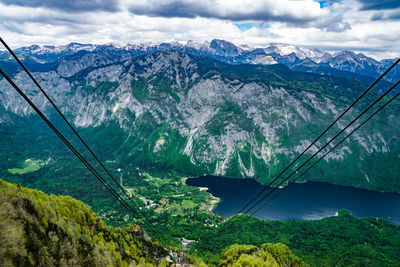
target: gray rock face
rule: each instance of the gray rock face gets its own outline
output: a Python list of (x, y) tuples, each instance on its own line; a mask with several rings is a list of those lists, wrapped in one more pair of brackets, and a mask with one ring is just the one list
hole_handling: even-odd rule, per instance
[[(92, 128), (104, 125), (111, 121), (116, 122), (126, 135), (125, 145), (128, 146), (134, 135), (144, 146), (129, 147), (130, 154), (146, 149), (151, 153), (162, 158), (175, 153), (187, 156), (192, 164), (202, 167), (206, 173), (217, 175), (227, 175), (247, 177), (259, 177), (264, 182), (269, 180), (283, 165), (303, 151), (318, 134), (345, 108), (346, 104), (313, 89), (307, 90), (293, 90), (287, 86), (249, 79), (245, 76), (232, 76), (225, 74), (223, 70), (229, 67), (206, 59), (171, 51), (164, 51), (137, 57), (131, 57), (125, 61), (115, 63), (103, 56), (87, 54), (70, 60), (63, 59), (56, 70), (44, 72), (35, 72), (34, 75), (64, 112), (68, 113), (77, 127)], [(365, 158), (375, 153), (390, 153), (398, 151), (399, 129), (398, 114), (391, 114), (392, 120), (383, 120), (385, 125), (371, 134), (370, 129), (366, 128), (358, 132), (324, 160), (325, 164)], [(24, 117), (30, 116), (33, 112), (5, 81), (0, 79), (0, 112), (8, 112)], [(26, 75), (19, 72), (14, 77), (15, 82), (27, 93), (40, 108), (50, 112), (49, 104), (33, 85)], [(140, 124), (155, 125), (151, 134), (141, 132)], [(308, 153), (316, 152), (328, 140), (325, 136)], [(0, 127), (5, 123), (11, 123), (3, 114), (0, 118)], [(372, 177), (371, 173), (364, 174), (365, 170), (359, 171), (365, 183), (365, 175)], [(355, 115), (355, 109), (344, 121), (348, 121)], [(335, 130), (336, 131), (346, 123), (342, 122)], [(225, 51), (232, 51), (232, 47), (228, 46)]]

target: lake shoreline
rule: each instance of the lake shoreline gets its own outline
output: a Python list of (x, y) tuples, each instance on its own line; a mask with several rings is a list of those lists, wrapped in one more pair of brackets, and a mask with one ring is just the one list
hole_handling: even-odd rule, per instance
[[(271, 202), (264, 208), (254, 215), (265, 220), (319, 220), (328, 217), (335, 216), (339, 210), (344, 209), (348, 210), (356, 217), (360, 218), (364, 217), (381, 218), (386, 220), (393, 224), (400, 225), (400, 194), (394, 193), (382, 193), (374, 191), (345, 186), (335, 185), (328, 183), (307, 181), (307, 182), (296, 183), (283, 189), (278, 189), (278, 191), (284, 191), (278, 198)], [(255, 195), (266, 187), (252, 179), (240, 179), (212, 176), (203, 176), (201, 177), (185, 179), (185, 184), (191, 186), (195, 186), (202, 190), (206, 190), (214, 197), (219, 198), (219, 202), (214, 204), (210, 210), (226, 218), (230, 217), (248, 202)]]
[[(221, 200), (220, 198), (215, 196), (209, 192), (209, 188), (207, 187), (200, 187), (194, 186), (200, 189), (198, 190), (201, 191), (207, 191), (208, 195), (209, 193), (210, 195), (211, 200), (207, 203), (206, 204), (206, 208), (208, 205), (208, 211), (216, 213), (214, 211), (219, 202), (220, 204)], [(183, 183), (188, 186), (192, 186), (186, 183), (188, 179), (196, 179), (196, 177), (185, 177), (181, 178), (182, 183)]]
[[(335, 186), (348, 187), (363, 190), (379, 193), (385, 194), (388, 193), (399, 194), (400, 196), (400, 190), (396, 191), (397, 190), (387, 191), (375, 190), (367, 188), (359, 187), (348, 185), (337, 184), (329, 182), (316, 180), (299, 180), (294, 182), (294, 184), (318, 183), (326, 184)], [(208, 177), (210, 176), (218, 178), (228, 179), (237, 180), (249, 180), (254, 181), (265, 187), (267, 185), (263, 183), (262, 183), (255, 179), (251, 177), (227, 177), (223, 176), (205, 175), (201, 175), (203, 176), (193, 177), (184, 177), (185, 181), (188, 179), (200, 179), (204, 177)], [(279, 188), (285, 188), (287, 187), (289, 183), (288, 182), (284, 182)], [(272, 188), (272, 186), (269, 187)]]

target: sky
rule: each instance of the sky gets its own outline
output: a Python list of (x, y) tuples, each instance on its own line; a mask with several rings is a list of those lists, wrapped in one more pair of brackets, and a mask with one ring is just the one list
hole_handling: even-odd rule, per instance
[(0, 36), (13, 48), (35, 44), (44, 45), (64, 45), (72, 42), (102, 44), (110, 42), (135, 44), (149, 42), (163, 42), (210, 41), (214, 39), (223, 39), (238, 44), (245, 44), (264, 48), (271, 43), (286, 43), (308, 48), (317, 48), (332, 52), (350, 50), (363, 53), (378, 59), (400, 57), (400, 0), (327, 0), (323, 1), (309, 0), (0, 0)]

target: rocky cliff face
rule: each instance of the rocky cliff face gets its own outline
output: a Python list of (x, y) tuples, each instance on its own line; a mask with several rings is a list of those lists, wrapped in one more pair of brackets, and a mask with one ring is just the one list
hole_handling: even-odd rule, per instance
[[(231, 65), (203, 57), (167, 50), (139, 56), (124, 57), (119, 61), (103, 53), (79, 53), (70, 58), (64, 58), (48, 69), (35, 72), (34, 75), (55, 101), (81, 131), (95, 131), (100, 127), (108, 127), (111, 132), (122, 131), (123, 140), (110, 144), (115, 156), (125, 163), (129, 162), (145, 168), (152, 164), (166, 171), (173, 169), (183, 174), (209, 174), (239, 177), (253, 177), (262, 182), (269, 181), (310, 143), (366, 87), (361, 82), (340, 78), (295, 72), (281, 65), (264, 66), (254, 65)], [(324, 181), (385, 191), (396, 191), (395, 166), (381, 171), (381, 165), (397, 161), (400, 155), (398, 114), (399, 106), (397, 102), (327, 157), (325, 161), (307, 175), (306, 179)], [(3, 78), (0, 82), (0, 127), (14, 123), (15, 117), (34, 117), (33, 112), (11, 88)], [(23, 73), (16, 70), (13, 74), (16, 83), (21, 86), (39, 107), (51, 113), (49, 104)], [(335, 128), (335, 132), (358, 113), (377, 93), (373, 92)], [(321, 147), (329, 138), (323, 138), (316, 146)], [(233, 48), (229, 45), (225, 50), (231, 54)], [(315, 146), (310, 152), (318, 151)]]

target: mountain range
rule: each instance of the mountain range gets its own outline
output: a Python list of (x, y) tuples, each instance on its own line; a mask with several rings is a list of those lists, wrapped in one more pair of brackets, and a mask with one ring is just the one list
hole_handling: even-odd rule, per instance
[[(185, 44), (177, 42), (163, 43), (125, 44), (112, 43), (103, 45), (71, 43), (64, 46), (43, 46), (35, 45), (19, 48), (15, 50), (16, 54), (23, 57), (25, 61), (34, 64), (50, 64), (77, 53), (76, 52), (101, 54), (114, 62), (123, 60), (134, 56), (166, 50), (171, 50), (184, 53), (207, 56), (219, 60), (223, 62), (241, 64), (283, 64), (295, 70), (311, 72), (323, 74), (332, 74), (362, 79), (368, 77), (376, 78), (385, 71), (388, 67), (394, 63), (395, 59), (384, 59), (380, 61), (360, 53), (356, 53), (351, 51), (344, 51), (335, 53), (331, 53), (318, 49), (310, 49), (287, 44), (272, 43), (265, 47), (253, 47), (246, 45), (241, 45), (237, 46), (231, 42), (215, 39), (210, 42), (201, 42), (189, 41)], [(400, 68), (397, 67), (384, 78), (390, 82), (397, 81), (400, 77)], [(9, 54), (4, 51), (0, 51), (0, 59), (3, 60), (9, 59)]]
[[(233, 177), (252, 177), (263, 183), (270, 181), (294, 158), (367, 87), (366, 81), (376, 78), (393, 60), (378, 61), (350, 51), (332, 54), (320, 50), (300, 48), (287, 45), (271, 45), (265, 48), (252, 48), (245, 46), (236, 46), (221, 39), (203, 43), (188, 42), (184, 45), (177, 43), (130, 45), (86, 45), (73, 43), (63, 47), (45, 46), (33, 46), (17, 49), (17, 53), (65, 114), (91, 143), (107, 151), (103, 156), (109, 160), (117, 160), (121, 166), (132, 166), (152, 172), (173, 172), (183, 176), (209, 174)], [(400, 170), (397, 162), (400, 154), (399, 101), (386, 109), (307, 174), (301, 181), (314, 180), (381, 191), (398, 192), (400, 183), (396, 175)], [(39, 119), (4, 80), (0, 79), (0, 128), (2, 135), (2, 169), (7, 170), (12, 162), (29, 158), (47, 158), (57, 153), (52, 147), (58, 141), (47, 136)], [(47, 115), (53, 116), (49, 104), (6, 53), (1, 51), (0, 64)], [(378, 91), (371, 91), (333, 130), (337, 132), (361, 110), (378, 95)], [(388, 85), (399, 76), (398, 66), (382, 85)], [(24, 143), (24, 150), (10, 159), (10, 151)], [(320, 148), (329, 138), (325, 137), (315, 144)], [(35, 142), (25, 143), (35, 135)], [(315, 146), (308, 154), (318, 150)]]

